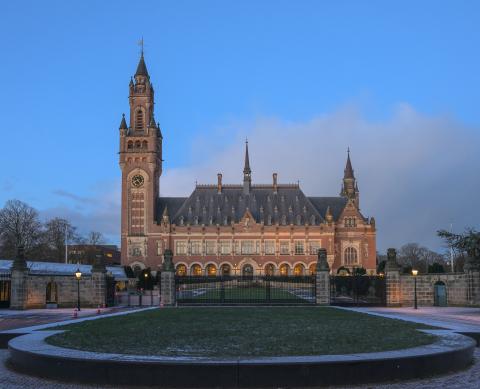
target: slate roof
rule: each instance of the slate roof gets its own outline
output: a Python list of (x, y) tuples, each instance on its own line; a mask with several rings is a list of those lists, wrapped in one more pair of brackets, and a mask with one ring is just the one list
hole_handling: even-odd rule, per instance
[(265, 225), (277, 224), (285, 225), (294, 224), (303, 226), (306, 222), (310, 225), (317, 225), (323, 222), (327, 207), (331, 210), (335, 220), (337, 220), (347, 202), (345, 197), (306, 197), (298, 185), (283, 185), (279, 184), (276, 194), (272, 185), (252, 185), (250, 193), (245, 196), (242, 185), (223, 185), (220, 195), (216, 185), (198, 185), (188, 198), (176, 197), (163, 197), (158, 199), (157, 208), (158, 221), (167, 205), (170, 222), (179, 225), (229, 225), (232, 221), (238, 223), (248, 209), (257, 223), (263, 221)]
[(148, 77), (149, 76), (148, 73), (144, 59), (143, 50), (137, 67), (137, 69), (135, 75), (136, 76), (140, 75)]
[[(69, 264), (53, 262), (27, 261), (27, 266), (31, 274), (46, 275), (59, 275), (74, 276), (74, 272), (79, 268), (83, 275), (91, 275), (92, 265), (85, 265)], [(116, 280), (127, 280), (128, 278), (124, 266), (106, 266), (107, 271), (111, 272)], [(10, 274), (10, 269), (13, 262), (12, 260), (0, 259), (0, 274)]]

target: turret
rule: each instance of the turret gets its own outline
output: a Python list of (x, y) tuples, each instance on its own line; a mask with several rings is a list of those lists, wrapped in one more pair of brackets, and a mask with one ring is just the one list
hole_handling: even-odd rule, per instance
[(250, 193), (251, 185), (251, 172), (249, 160), (248, 144), (248, 140), (246, 140), (245, 158), (243, 174), (244, 174), (243, 183), (243, 193), (247, 195), (248, 194)]
[(348, 198), (353, 201), (359, 209), (359, 194), (358, 185), (355, 178), (350, 157), (350, 151), (351, 150), (347, 149), (347, 159), (346, 166), (344, 172), (343, 183), (340, 195)]

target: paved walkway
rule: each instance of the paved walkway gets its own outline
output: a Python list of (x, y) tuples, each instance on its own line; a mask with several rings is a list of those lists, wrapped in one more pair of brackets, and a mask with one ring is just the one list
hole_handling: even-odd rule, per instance
[(373, 307), (371, 308), (344, 308), (347, 309), (372, 314), (380, 316), (405, 320), (450, 329), (459, 332), (480, 332), (480, 308), (454, 307), (420, 307), (416, 310), (412, 308), (385, 308)]
[[(3, 331), (43, 324), (64, 321), (72, 319), (73, 309), (71, 308), (66, 308), (64, 309), (31, 309), (22, 311), (18, 311), (6, 309), (0, 309), (0, 332)], [(93, 316), (97, 314), (97, 309), (89, 308), (83, 308), (78, 313), (78, 318)], [(101, 309), (102, 314), (118, 312), (129, 308), (114, 307), (110, 308)]]

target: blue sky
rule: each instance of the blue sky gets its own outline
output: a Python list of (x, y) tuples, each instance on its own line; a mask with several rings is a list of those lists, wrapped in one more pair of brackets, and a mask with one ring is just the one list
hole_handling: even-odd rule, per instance
[[(434, 230), (454, 224), (456, 229), (478, 224), (480, 214), (473, 195), (478, 186), (479, 137), (480, 65), (480, 3), (476, 1), (125, 1), (17, 1), (0, 3), (0, 14), (2, 91), (0, 105), (4, 146), (0, 155), (0, 203), (15, 197), (37, 207), (45, 218), (55, 215), (69, 217), (83, 231), (101, 229), (111, 241), (118, 241), (118, 127), (122, 112), (128, 113), (128, 83), (140, 56), (137, 41), (144, 36), (146, 62), (156, 90), (156, 115), (164, 135), (165, 172), (160, 191), (164, 195), (189, 195), (195, 180), (214, 182), (216, 171), (226, 171), (226, 181), (240, 181), (242, 141), (247, 135), (251, 140), (254, 180), (269, 181), (273, 169), (288, 181), (300, 180), (308, 195), (337, 195), (347, 146), (351, 147), (366, 214), (377, 217), (380, 249), (414, 240), (434, 248), (441, 247)], [(423, 221), (418, 230), (408, 230), (408, 223), (421, 217)], [(315, 146), (309, 153), (303, 152), (303, 144)], [(292, 139), (302, 140), (293, 150)], [(393, 190), (398, 198), (388, 202)]]

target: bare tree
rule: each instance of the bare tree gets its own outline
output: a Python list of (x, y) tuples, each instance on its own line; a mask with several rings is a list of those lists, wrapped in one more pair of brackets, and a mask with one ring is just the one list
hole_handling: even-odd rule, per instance
[(76, 228), (72, 226), (68, 220), (60, 218), (53, 218), (45, 223), (45, 229), (42, 240), (47, 250), (46, 255), (47, 259), (60, 262), (64, 261), (65, 255), (65, 239), (69, 242), (75, 242), (77, 239)]
[(87, 239), (86, 240), (88, 244), (93, 245), (97, 245), (104, 244), (105, 242), (105, 240), (102, 234), (102, 233), (96, 231), (92, 231), (87, 235)]
[(2, 247), (2, 256), (9, 258), (13, 258), (16, 253), (17, 247), (21, 245), (25, 248), (26, 256), (30, 255), (32, 251), (38, 243), (41, 232), (41, 224), (36, 210), (27, 204), (18, 200), (8, 200), (5, 205), (0, 211), (0, 239)]

